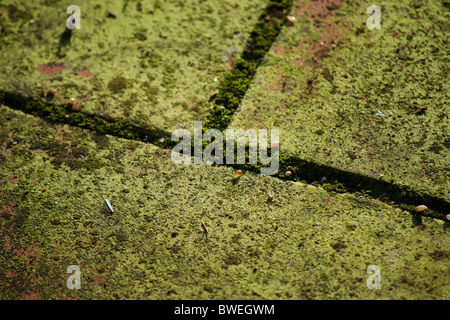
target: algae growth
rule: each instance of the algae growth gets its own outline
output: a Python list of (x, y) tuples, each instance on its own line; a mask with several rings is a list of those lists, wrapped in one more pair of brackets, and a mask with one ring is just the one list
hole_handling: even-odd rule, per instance
[[(284, 25), (268, 56), (261, 58), (286, 18), (280, 15), (253, 28), (265, 3), (221, 1), (181, 2), (111, 2), (106, 5), (87, 4), (91, 24), (82, 24), (90, 33), (56, 31), (58, 37), (52, 38), (58, 19), (68, 17), (64, 10), (42, 9), (30, 4), (1, 4), (1, 45), (13, 48), (0, 53), (9, 63), (2, 87), (9, 105), (0, 107), (0, 299), (445, 299), (450, 294), (448, 222), (419, 216), (340, 186), (325, 183), (311, 185), (262, 176), (245, 170), (238, 180), (232, 168), (203, 165), (174, 165), (169, 151), (141, 142), (148, 127), (156, 138), (173, 130), (177, 122), (190, 128), (193, 120), (210, 111), (202, 101), (215, 106), (227, 100), (228, 116), (211, 117), (210, 125), (227, 125), (235, 111), (233, 127), (282, 128), (282, 169), (290, 170), (294, 180), (303, 174), (295, 159), (304, 158), (347, 170), (339, 179), (351, 176), (352, 170), (364, 177), (374, 176), (368, 171), (374, 154), (358, 144), (382, 147), (374, 133), (390, 134), (371, 124), (396, 126), (400, 148), (406, 148), (397, 161), (388, 153), (382, 153), (386, 174), (393, 181), (446, 198), (448, 160), (446, 129), (448, 118), (437, 115), (447, 107), (412, 107), (402, 101), (408, 96), (401, 88), (408, 86), (419, 93), (420, 85), (408, 82), (399, 75), (401, 69), (430, 67), (429, 88), (436, 103), (448, 99), (437, 80), (446, 58), (443, 51), (424, 47), (425, 60), (409, 60), (413, 46), (424, 46), (422, 31), (431, 25), (436, 35), (430, 46), (447, 41), (442, 35), (448, 28), (446, 9), (439, 3), (415, 2), (382, 5), (383, 27), (389, 26), (390, 34), (365, 30), (366, 3), (359, 1), (295, 2), (291, 14), (298, 18), (294, 24)], [(418, 158), (402, 158), (412, 147), (402, 142), (415, 137), (416, 118), (432, 123), (439, 139), (425, 135), (425, 144), (416, 146), (442, 174), (442, 181), (436, 180), (437, 173), (430, 169), (430, 179), (412, 185)], [(82, 290), (68, 290), (66, 283), (69, 265), (80, 265)], [(367, 289), (369, 265), (380, 266), (382, 279), (380, 291)], [(250, 30), (261, 30), (262, 36), (251, 36), (264, 50), (242, 51)], [(388, 94), (398, 94), (391, 121), (387, 109), (375, 110), (375, 103), (386, 107)], [(81, 114), (66, 103), (77, 92), (82, 92)], [(188, 67), (179, 68), (188, 53), (174, 50), (182, 47), (194, 54)], [(369, 85), (362, 79), (367, 72), (384, 71)], [(407, 23), (422, 21), (418, 33), (412, 36)], [(184, 11), (196, 21), (172, 22)], [(157, 17), (158, 29), (145, 27), (149, 17)], [(413, 129), (396, 124), (398, 112)], [(155, 114), (147, 117), (145, 104), (152, 101)], [(209, 97), (221, 84), (223, 88), (213, 103)], [(204, 89), (198, 80), (206, 75), (211, 77)], [(238, 66), (230, 74), (230, 82), (221, 81), (229, 69)], [(46, 91), (54, 86), (59, 90), (52, 98)], [(237, 20), (245, 32), (234, 34)], [(375, 114), (371, 123), (364, 117), (378, 111), (384, 115)], [(16, 98), (20, 95), (30, 95), (34, 102)], [(356, 143), (360, 152), (345, 152)], [(403, 49), (392, 53), (400, 38)], [(104, 199), (109, 199), (115, 212), (109, 211)], [(338, 155), (341, 149), (355, 164)], [(226, 55), (222, 60), (213, 54), (224, 51)], [(56, 49), (40, 56), (49, 45)], [(393, 70), (386, 76), (385, 64)], [(195, 110), (180, 114), (180, 108)], [(403, 15), (405, 6), (413, 14)], [(32, 37), (21, 37), (25, 29)], [(145, 47), (156, 43), (158, 50)], [(224, 9), (230, 14), (218, 17)]]
[(8, 48), (1, 51), (0, 56), (2, 72), (0, 90), (7, 92), (16, 92), (36, 98), (42, 89), (45, 94), (51, 87), (59, 90), (52, 101), (58, 104), (65, 103), (72, 98), (76, 98), (84, 113), (109, 116), (114, 119), (127, 118), (136, 122), (157, 127), (161, 130), (173, 131), (177, 127), (190, 127), (192, 121), (204, 118), (211, 107), (208, 98), (217, 88), (244, 48), (252, 29), (267, 1), (156, 1), (144, 2), (102, 1), (78, 1), (77, 5), (81, 11), (81, 29), (66, 29), (66, 21), (69, 16), (66, 2), (4, 1), (0, 7), (1, 48)]
[[(411, 214), (378, 201), (352, 195), (333, 195), (320, 188), (245, 172), (237, 184), (233, 184), (234, 172), (231, 168), (202, 165), (174, 165), (168, 152), (145, 143), (123, 140), (108, 136), (96, 136), (85, 130), (57, 125), (50, 125), (37, 118), (2, 107), (0, 111), (0, 156), (0, 195), (1, 229), (0, 298), (5, 299), (313, 299), (443, 299), (449, 295), (450, 285), (448, 276), (450, 240), (443, 221), (425, 218), (420, 226), (415, 225)], [(369, 290), (366, 285), (368, 276), (366, 270), (369, 265), (379, 265), (383, 281), (381, 290)], [(81, 290), (69, 290), (66, 285), (68, 265), (79, 265), (81, 272)], [(105, 203), (105, 198), (109, 199), (114, 209), (112, 214)], [(201, 224), (208, 226), (208, 234)]]
[[(405, 189), (402, 195), (407, 196), (407, 189), (412, 189), (424, 195), (422, 200), (418, 195), (415, 206), (431, 196), (449, 201), (450, 189), (449, 169), (450, 157), (448, 141), (449, 137), (448, 52), (449, 11), (441, 1), (381, 1), (378, 5), (381, 9), (381, 29), (368, 29), (366, 25), (368, 3), (363, 1), (334, 2), (334, 6), (318, 6), (306, 1), (297, 1), (291, 13), (297, 18), (295, 23), (283, 30), (257, 72), (256, 76), (241, 105), (243, 111), (235, 116), (231, 126), (235, 128), (276, 128), (280, 130), (281, 151), (289, 161), (281, 162), (281, 166), (291, 165), (294, 158), (397, 185)], [(329, 182), (348, 178), (346, 174), (335, 171), (332, 176), (326, 176)], [(309, 179), (309, 173), (293, 167), (293, 177)]]

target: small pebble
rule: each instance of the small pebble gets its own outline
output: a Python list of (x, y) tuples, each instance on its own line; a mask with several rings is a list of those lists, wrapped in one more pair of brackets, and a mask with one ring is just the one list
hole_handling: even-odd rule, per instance
[(216, 98), (216, 97), (218, 94), (218, 92), (215, 92), (211, 94), (209, 99), (212, 100), (215, 98)]
[(447, 220), (450, 220), (450, 214), (447, 214), (446, 216)]
[(114, 209), (113, 209), (111, 204), (109, 200), (107, 199), (105, 199), (105, 201), (107, 205), (111, 212), (114, 212)]
[(293, 24), (294, 22), (295, 24), (296, 18), (293, 16), (288, 16), (286, 17), (289, 22)]
[(71, 98), (69, 101), (69, 104), (74, 104), (76, 100), (75, 98)]
[(80, 105), (76, 102), (72, 104), (72, 111), (76, 112), (80, 112), (81, 110), (81, 109)]
[(290, 177), (292, 173), (289, 171), (288, 170), (285, 174), (285, 176), (289, 177), (289, 175)]
[(420, 205), (415, 208), (415, 209), (417, 212), (421, 212), (427, 210), (428, 208), (424, 205)]
[(51, 88), (48, 90), (48, 94), (53, 95), (55, 95), (57, 93), (57, 89), (53, 88)]
[(241, 170), (237, 170), (235, 173), (236, 177), (238, 177), (238, 178), (242, 176), (242, 171)]
[(273, 148), (278, 147), (282, 144), (279, 142), (274, 142), (272, 143), (271, 143), (270, 147)]

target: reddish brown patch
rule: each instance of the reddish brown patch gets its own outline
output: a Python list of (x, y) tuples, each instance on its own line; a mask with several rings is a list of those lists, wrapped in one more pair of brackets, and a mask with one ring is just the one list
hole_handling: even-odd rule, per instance
[(41, 71), (47, 74), (47, 75), (60, 74), (66, 67), (62, 64), (49, 64), (47, 65), (39, 65), (38, 68)]
[(195, 112), (199, 111), (199, 109), (197, 105), (197, 104), (192, 101), (188, 101), (187, 103), (189, 108)]
[(9, 269), (6, 274), (6, 277), (14, 277), (18, 275), (20, 274), (17, 272), (11, 272)]
[(424, 225), (420, 224), (422, 225), (417, 226), (417, 230), (421, 230), (422, 231), (426, 229), (425, 225)]
[(403, 283), (409, 283), (410, 281), (410, 279), (406, 277), (402, 276), (400, 276), (400, 282)]
[(85, 101), (92, 97), (92, 94), (88, 93), (87, 95), (81, 97), (81, 99)]
[(283, 45), (279, 44), (275, 44), (273, 47), (273, 52), (278, 55), (284, 56), (285, 54), (285, 50)]
[(285, 88), (285, 81), (286, 77), (283, 74), (279, 73), (277, 74), (277, 78), (275, 78), (275, 81), (269, 85), (269, 89), (270, 91), (274, 91), (279, 90), (280, 84), (282, 84), (282, 91), (286, 89), (287, 91), (287, 88)]
[(301, 59), (297, 59), (291, 62), (297, 67), (301, 67), (302, 66), (304, 61), (302, 57)]
[(39, 293), (32, 292), (30, 293), (24, 293), (21, 297), (22, 300), (40, 300), (42, 299), (42, 295)]
[(336, 204), (336, 199), (332, 198), (333, 197), (329, 197), (323, 201), (326, 203), (329, 204)]
[(310, 17), (315, 18), (320, 18), (322, 19), (327, 18), (333, 15), (334, 8), (337, 8), (341, 6), (342, 2), (341, 0), (315, 0), (306, 2), (306, 4), (304, 0), (299, 0), (295, 6), (296, 10), (294, 15), (297, 19), (303, 12), (307, 11)]
[(228, 61), (228, 69), (231, 70), (234, 66), (234, 64), (232, 60), (230, 58)]
[(11, 178), (10, 180), (9, 178), (9, 183), (13, 184), (17, 184), (18, 180), (18, 178)]
[(421, 112), (426, 110), (428, 107), (429, 106), (424, 106), (417, 108), (415, 111), (415, 113), (421, 113)]
[(90, 70), (86, 68), (87, 69), (83, 69), (79, 71), (78, 71), (77, 75), (81, 77), (87, 78), (91, 77), (95, 79), (96, 79), (96, 76), (90, 73)]
[[(310, 42), (309, 41), (308, 56), (312, 58), (311, 66), (313, 71), (321, 67), (321, 63), (331, 50), (336, 47), (336, 43), (345, 35), (348, 28), (339, 25), (334, 22), (334, 15), (337, 8), (341, 6), (342, 2), (341, 0), (318, 0), (305, 2), (304, 0), (299, 0), (296, 5), (296, 9), (295, 16), (297, 17), (307, 11), (310, 20), (314, 25), (314, 29), (319, 32), (320, 39), (318, 41)], [(300, 51), (304, 51), (304, 45), (302, 45), (297, 49)]]
[(0, 209), (0, 214), (8, 213), (13, 217), (17, 215), (17, 213), (14, 209), (12, 205), (3, 205), (3, 207), (4, 208)]
[(75, 102), (72, 106), (72, 111), (76, 112), (80, 112), (81, 111), (81, 107), (78, 102)]
[[(36, 262), (40, 260), (40, 251), (42, 250), (38, 250), (36, 245), (34, 244), (30, 245), (25, 245), (28, 247), (25, 249), (21, 248), (17, 249), (13, 249), (13, 253), (14, 251), (17, 255), (22, 256), (28, 258), (34, 258), (31, 260), (35, 260)], [(30, 266), (32, 261), (29, 260), (31, 259), (27, 259), (27, 265), (29, 265)]]
[(97, 276), (96, 276), (93, 280), (90, 285), (92, 286), (90, 287), (93, 287), (103, 284), (107, 282), (107, 278), (105, 276), (99, 275)]

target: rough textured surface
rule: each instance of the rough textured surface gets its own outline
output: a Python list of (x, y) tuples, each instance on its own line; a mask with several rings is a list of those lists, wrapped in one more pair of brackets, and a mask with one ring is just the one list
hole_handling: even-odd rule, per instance
[[(234, 171), (230, 168), (220, 168), (203, 165), (178, 166), (172, 163), (168, 152), (144, 143), (126, 141), (106, 136), (94, 136), (80, 129), (71, 129), (67, 126), (50, 126), (38, 119), (1, 107), (0, 143), (2, 147), (0, 169), (1, 254), (0, 273), (0, 299), (34, 298), (47, 299), (87, 298), (160, 299), (325, 299), (379, 298), (444, 299), (450, 294), (449, 269), (450, 237), (442, 221), (425, 218), (422, 226), (414, 226), (411, 214), (370, 199), (348, 195), (336, 195), (312, 186), (246, 173), (233, 185)], [(67, 290), (65, 271), (69, 265), (80, 265), (83, 287), (79, 290)], [(369, 265), (377, 265), (381, 268), (382, 290), (369, 290), (366, 285), (367, 277), (366, 270)], [(111, 200), (114, 214), (107, 209), (104, 198)], [(207, 226), (209, 234), (202, 228), (202, 221)]]
[[(39, 105), (13, 106), (31, 115), (0, 104), (0, 299), (447, 299), (450, 293), (450, 222), (420, 216), (363, 195), (318, 183), (314, 186), (246, 172), (236, 181), (234, 168), (202, 165), (174, 165), (169, 150), (139, 141), (133, 130), (116, 122), (105, 132), (95, 117), (89, 131), (81, 129), (82, 113), (71, 114), (43, 103), (63, 104), (75, 94), (82, 112), (108, 115), (117, 120), (130, 120), (138, 126), (146, 121), (169, 133), (179, 124), (192, 130), (192, 120), (204, 120), (209, 111), (210, 97), (238, 58), (249, 31), (274, 32), (268, 23), (253, 27), (267, 1), (113, 1), (97, 6), (95, 2), (81, 2), (83, 28), (62, 39), (67, 3), (46, 1), (44, 6), (27, 2), (4, 2), (0, 3), (1, 89), (35, 97), (44, 89)], [(399, 183), (449, 199), (448, 156), (448, 2), (432, 1), (379, 2), (382, 10), (382, 30), (366, 30), (366, 8), (372, 3), (330, 0), (309, 1), (296, 1), (292, 10), (297, 22), (285, 26), (258, 71), (246, 96), (235, 114), (233, 127), (281, 128), (282, 153)], [(368, 290), (366, 269), (372, 264), (381, 268), (381, 290)], [(81, 290), (69, 290), (66, 285), (68, 265), (81, 267)], [(235, 96), (229, 91), (249, 82), (236, 68), (232, 84), (217, 97)], [(46, 95), (49, 86), (59, 88), (54, 98)], [(115, 212), (109, 210), (104, 199), (110, 200)], [(131, 140), (101, 134), (108, 132)], [(68, 125), (57, 124), (68, 116)], [(117, 18), (105, 16), (112, 11)], [(267, 8), (281, 3), (270, 2)]]
[(450, 12), (441, 1), (380, 1), (381, 15), (381, 30), (369, 30), (366, 26), (367, 15), (364, 10), (369, 6), (363, 1), (328, 1), (328, 6), (306, 1), (297, 1), (292, 13), (297, 19), (294, 25), (284, 28), (260, 67), (253, 83), (241, 105), (243, 111), (236, 115), (232, 124), (233, 128), (279, 128), (282, 142), (281, 151), (306, 160), (408, 186), (450, 200), (450, 161), (450, 131), (448, 83), (449, 66), (448, 37)]
[[(63, 1), (20, 1), (3, 1), (0, 11), (1, 48), (9, 48), (0, 52), (1, 69), (0, 90), (15, 91), (37, 97), (42, 89), (46, 95), (49, 88), (59, 89), (53, 102), (66, 103), (71, 98), (76, 98), (82, 111), (118, 118), (127, 117), (141, 123), (157, 125), (161, 129), (172, 131), (178, 127), (191, 127), (192, 121), (204, 118), (210, 108), (209, 97), (215, 91), (242, 51), (252, 29), (267, 1), (237, 1), (233, 0), (211, 1), (152, 1), (148, 2), (132, 1), (77, 1), (81, 11), (81, 28), (67, 32), (66, 19), (71, 15), (66, 13), (67, 3)], [(116, 18), (106, 17), (109, 12), (116, 14)]]

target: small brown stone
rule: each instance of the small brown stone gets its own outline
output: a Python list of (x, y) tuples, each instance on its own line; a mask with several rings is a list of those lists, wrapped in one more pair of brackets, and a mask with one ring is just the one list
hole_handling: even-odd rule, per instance
[(279, 142), (274, 142), (272, 143), (271, 143), (270, 147), (273, 148), (278, 147), (282, 144)]
[(74, 102), (72, 105), (72, 111), (76, 112), (80, 112), (81, 111), (81, 107), (78, 102)]
[(218, 92), (215, 92), (211, 94), (209, 99), (210, 101), (216, 98), (218, 94)]
[(424, 106), (417, 108), (415, 111), (415, 113), (421, 113), (421, 112), (426, 110), (428, 107), (429, 106)]
[(424, 211), (428, 209), (425, 205), (420, 205), (415, 208), (416, 212), (420, 212)]
[(292, 24), (295, 23), (296, 19), (294, 16), (288, 16), (286, 17), (288, 21)]
[(53, 88), (51, 88), (48, 90), (48, 94), (51, 95), (55, 95), (57, 93), (57, 89)]

